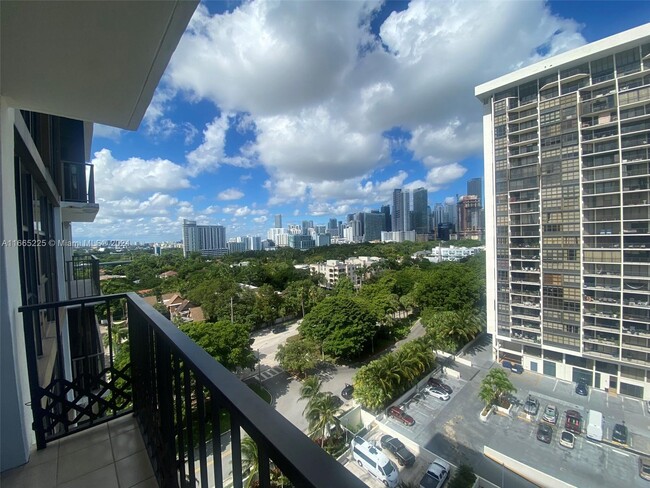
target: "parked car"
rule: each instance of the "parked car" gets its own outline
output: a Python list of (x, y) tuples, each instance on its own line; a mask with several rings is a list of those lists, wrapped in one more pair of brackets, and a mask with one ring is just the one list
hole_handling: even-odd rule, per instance
[(533, 397), (529, 395), (525, 403), (523, 408), (524, 412), (530, 415), (536, 415), (539, 409), (539, 401)]
[(539, 423), (536, 436), (538, 440), (545, 443), (550, 444), (552, 438), (553, 430), (550, 426), (544, 423)]
[(401, 466), (412, 466), (415, 461), (415, 457), (404, 445), (400, 440), (389, 435), (385, 435), (381, 437), (380, 443), (382, 448), (387, 450), (393, 454), (397, 460), (398, 464)]
[(567, 410), (566, 413), (565, 429), (570, 432), (575, 434), (580, 435), (582, 431), (582, 421), (583, 423), (582, 417), (580, 413), (574, 410)]
[(420, 488), (438, 488), (442, 487), (449, 476), (451, 467), (450, 464), (437, 457), (432, 464), (430, 464), (420, 482)]
[(547, 405), (545, 409), (544, 413), (542, 417), (542, 420), (548, 423), (555, 425), (557, 422), (558, 416), (558, 412), (557, 408), (553, 405)]
[(639, 459), (639, 476), (644, 479), (650, 481), (650, 457), (640, 456)]
[(621, 445), (628, 445), (628, 428), (623, 424), (616, 424), (612, 432), (612, 442)]
[(396, 406), (391, 406), (388, 411), (388, 415), (403, 423), (408, 426), (411, 426), (415, 424), (415, 420), (409, 415), (404, 412), (400, 407)]
[(341, 395), (344, 399), (349, 400), (351, 399), (353, 395), (354, 389), (353, 385), (347, 383), (341, 392)]
[(440, 388), (446, 392), (447, 393), (451, 395), (453, 391), (451, 387), (446, 384), (441, 380), (439, 378), (435, 378), (431, 377), (427, 382), (428, 385)]
[(519, 374), (523, 373), (523, 368), (521, 364), (515, 363), (513, 363), (507, 360), (502, 361), (502, 363), (503, 367), (512, 371), (515, 373)]
[(562, 432), (560, 437), (559, 444), (564, 447), (571, 449), (573, 449), (575, 444), (575, 435), (572, 433), (565, 430), (565, 431)]
[(587, 396), (588, 394), (588, 387), (585, 383), (581, 382), (580, 382), (576, 384), (575, 393), (582, 396)]
[(428, 386), (425, 390), (428, 394), (434, 397), (444, 401), (448, 401), (450, 397), (450, 395), (445, 391), (441, 388), (433, 386)]

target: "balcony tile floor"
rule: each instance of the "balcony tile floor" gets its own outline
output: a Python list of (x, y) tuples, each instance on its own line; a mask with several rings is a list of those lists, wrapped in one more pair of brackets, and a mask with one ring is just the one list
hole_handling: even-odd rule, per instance
[(1, 473), (0, 486), (4, 488), (158, 488), (143, 441), (135, 420), (130, 414), (121, 418), (48, 444), (46, 449), (32, 452), (28, 463), (20, 467)]

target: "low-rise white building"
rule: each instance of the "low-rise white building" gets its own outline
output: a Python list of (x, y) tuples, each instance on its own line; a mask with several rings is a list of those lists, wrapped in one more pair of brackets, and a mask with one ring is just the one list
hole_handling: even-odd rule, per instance
[(438, 263), (444, 261), (458, 261), (485, 251), (485, 246), (469, 247), (454, 247), (456, 246), (444, 247), (440, 246), (432, 249), (431, 251), (424, 251), (416, 253), (411, 257), (414, 259), (421, 258), (426, 259), (433, 263)]
[(332, 260), (328, 260), (324, 262), (309, 265), (310, 272), (313, 274), (321, 274), (324, 278), (320, 285), (330, 290), (335, 286), (341, 276), (345, 276), (349, 278), (357, 290), (360, 287), (364, 279), (371, 272), (367, 269), (373, 264), (383, 260), (378, 257), (359, 256), (359, 257), (348, 258), (344, 261)]

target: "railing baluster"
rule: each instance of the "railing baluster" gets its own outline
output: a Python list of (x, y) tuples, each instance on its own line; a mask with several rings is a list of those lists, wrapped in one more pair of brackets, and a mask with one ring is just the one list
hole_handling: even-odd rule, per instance
[(231, 454), (232, 464), (233, 486), (235, 488), (242, 488), (243, 476), (242, 469), (241, 446), (241, 439), (240, 426), (232, 410), (230, 413), (231, 435)]
[(213, 463), (213, 474), (216, 488), (223, 488), (223, 477), (221, 453), (221, 440), (220, 417), (220, 411), (218, 399), (214, 389), (210, 389), (210, 400), (212, 424), (212, 441)]
[(268, 453), (266, 446), (263, 442), (257, 442), (258, 462), (258, 473), (260, 485), (261, 488), (270, 488), (270, 465)]
[(183, 361), (185, 404), (185, 411), (188, 445), (187, 450), (188, 464), (189, 486), (193, 488), (196, 486), (196, 480), (194, 454), (194, 438), (192, 428), (192, 402), (190, 369), (187, 363)]
[(175, 415), (175, 421), (177, 441), (177, 450), (175, 462), (177, 463), (181, 481), (181, 486), (183, 486), (186, 478), (185, 455), (185, 448), (183, 430), (183, 401), (181, 379), (182, 375), (181, 366), (178, 356), (174, 354), (173, 357), (173, 375), (175, 398), (174, 397)]
[(171, 362), (171, 353), (169, 345), (164, 341), (156, 340), (156, 362), (158, 403), (160, 430), (162, 457), (159, 464), (164, 485), (169, 486), (177, 477), (175, 466), (175, 462), (173, 410), (173, 394), (172, 385), (170, 380), (172, 375)]
[(206, 440), (205, 417), (205, 402), (203, 386), (197, 379), (196, 384), (196, 391), (197, 411), (199, 430), (199, 459), (201, 479), (201, 486), (208, 486), (207, 463)]

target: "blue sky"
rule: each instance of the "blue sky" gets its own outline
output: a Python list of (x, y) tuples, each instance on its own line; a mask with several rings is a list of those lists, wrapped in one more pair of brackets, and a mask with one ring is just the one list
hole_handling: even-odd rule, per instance
[(309, 219), (318, 222), (386, 204), (393, 188), (428, 187), (430, 205), (465, 191), (467, 179), (483, 175), (481, 105), (473, 96), (474, 86), (541, 59), (650, 21), (650, 1), (459, 1), (363, 2), (201, 2), (163, 77), (138, 132), (132, 132), (96, 125), (92, 151), (100, 211), (94, 223), (75, 225), (74, 238), (107, 238), (149, 241), (180, 240), (182, 218), (226, 226), (228, 237), (250, 234), (265, 236), (275, 214), (283, 214), (283, 224)]

